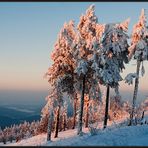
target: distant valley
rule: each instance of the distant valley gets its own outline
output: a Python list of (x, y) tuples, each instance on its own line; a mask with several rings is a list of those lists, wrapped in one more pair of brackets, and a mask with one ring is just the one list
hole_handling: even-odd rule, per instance
[(0, 127), (3, 128), (6, 126), (10, 126), (14, 124), (18, 124), (24, 122), (25, 120), (28, 121), (39, 120), (40, 118), (41, 110), (46, 103), (45, 98), (48, 94), (48, 91), (0, 91)]
[(10, 126), (14, 124), (18, 124), (24, 122), (24, 121), (28, 121), (30, 122), (35, 120), (36, 121), (40, 119), (41, 107), (39, 108), (33, 108), (32, 106), (32, 111), (28, 106), (28, 109), (14, 107), (8, 106), (0, 106), (0, 126), (2, 129), (7, 126)]

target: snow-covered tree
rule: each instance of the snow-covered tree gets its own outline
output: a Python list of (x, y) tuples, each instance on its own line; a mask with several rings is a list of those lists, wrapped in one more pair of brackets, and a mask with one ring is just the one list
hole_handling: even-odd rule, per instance
[(111, 97), (110, 98), (110, 103), (109, 112), (110, 120), (113, 120), (123, 118), (123, 116), (127, 116), (127, 111), (124, 110), (123, 106), (124, 102), (122, 100), (120, 96), (113, 96)]
[[(44, 120), (41, 122), (45, 124), (43, 125), (46, 125), (46, 129), (44, 128), (46, 133), (48, 131), (53, 129), (49, 129), (48, 126), (48, 125), (52, 128), (51, 124), (48, 122), (51, 122), (51, 119), (54, 119), (49, 115), (51, 114), (52, 116), (51, 112), (55, 112), (52, 114), (54, 114), (55, 122), (55, 131), (54, 136), (55, 138), (58, 137), (59, 124), (59, 120), (61, 107), (63, 103), (62, 95), (60, 90), (59, 90), (60, 88), (59, 83), (58, 85), (58, 81), (57, 84), (56, 84), (54, 89), (52, 89), (52, 91), (46, 98), (47, 102), (43, 109), (42, 110), (42, 118), (40, 119)], [(52, 108), (54, 109), (50, 112), (49, 111), (49, 110), (53, 109)]]
[(74, 22), (75, 21), (69, 21), (69, 23), (65, 23), (59, 34), (57, 41), (55, 44), (53, 52), (51, 57), (54, 63), (53, 64), (48, 70), (49, 71), (45, 74), (48, 75), (48, 80), (49, 80), (51, 84), (52, 81), (50, 80), (54, 80), (55, 83), (58, 78), (61, 82), (61, 89), (64, 93), (65, 91), (69, 94), (73, 93), (73, 83), (68, 83), (69, 81), (73, 82), (74, 73), (75, 61), (73, 57), (73, 53), (72, 53), (74, 48), (73, 45), (74, 47), (73, 41), (75, 37)]
[(13, 133), (10, 128), (8, 140), (12, 143), (13, 139)]
[[(63, 64), (66, 68), (64, 72), (64, 76), (63, 74), (61, 78), (60, 76), (61, 88), (62, 92), (66, 92), (70, 99), (72, 99), (74, 112), (73, 119), (73, 128), (75, 128), (76, 120), (76, 111), (77, 97), (77, 92), (74, 86), (75, 86), (76, 80), (76, 76), (75, 72), (76, 62), (74, 57), (74, 53), (76, 49), (75, 50), (76, 42), (75, 44), (76, 32), (74, 22), (75, 21), (69, 21), (69, 22), (64, 24), (63, 33), (62, 32), (64, 39), (63, 41), (65, 44), (63, 55)], [(70, 82), (72, 83), (69, 83)]]
[(148, 111), (148, 98), (144, 100), (141, 104), (141, 105), (143, 109), (143, 110)]
[(55, 118), (55, 129), (54, 138), (57, 138), (58, 136), (59, 126), (59, 122), (60, 114), (61, 106), (63, 106), (63, 96), (61, 92), (60, 87), (58, 83), (58, 81), (55, 87), (56, 88), (55, 91), (55, 96), (56, 96), (54, 101), (55, 115), (56, 113)]
[[(55, 44), (53, 52), (51, 57), (53, 61), (53, 63), (49, 69), (48, 70), (46, 74), (48, 81), (52, 87), (53, 87), (54, 91), (55, 98), (54, 98), (57, 105), (56, 108), (56, 114), (55, 129), (55, 133), (54, 137), (57, 137), (58, 135), (59, 119), (60, 113), (60, 109), (62, 104), (63, 82), (62, 84), (64, 77), (65, 79), (65, 74), (72, 72), (71, 71), (71, 64), (69, 67), (68, 63), (73, 62), (66, 58), (67, 54), (71, 55), (69, 53), (71, 49), (70, 48), (68, 52), (68, 45), (71, 40), (68, 40), (66, 37), (67, 33), (65, 29), (67, 26), (66, 22), (61, 30), (58, 36), (58, 38)], [(72, 22), (70, 22), (70, 25), (72, 25)], [(71, 31), (70, 33), (72, 33)], [(71, 90), (71, 87), (70, 88)]]
[(57, 97), (55, 92), (53, 89), (50, 94), (50, 96), (49, 94), (46, 98), (47, 103), (46, 104), (42, 110), (42, 116), (46, 116), (44, 118), (46, 117), (47, 118), (43, 120), (47, 122), (43, 124), (45, 125), (46, 123), (47, 129), (46, 127), (47, 135), (47, 141), (50, 141), (51, 139), (51, 133), (53, 128), (54, 116), (54, 107), (58, 106), (54, 104), (57, 102), (55, 102), (56, 100), (55, 98)]
[(48, 120), (49, 114), (43, 113), (42, 112), (41, 117), (38, 128), (37, 127), (37, 132), (38, 134), (42, 133), (46, 133), (47, 132)]
[[(132, 110), (130, 116), (130, 121), (129, 125), (132, 125), (132, 121), (134, 116), (135, 105), (137, 97), (138, 89), (139, 79), (139, 75), (141, 63), (142, 63), (141, 71), (141, 75), (143, 76), (145, 72), (144, 68), (143, 63), (144, 60), (148, 60), (148, 44), (147, 40), (148, 36), (148, 30), (146, 24), (146, 18), (144, 9), (142, 9), (140, 17), (139, 16), (139, 20), (133, 27), (133, 29), (131, 39), (131, 45), (129, 49), (129, 58), (130, 60), (133, 56), (135, 60), (136, 58), (137, 63), (137, 67), (135, 75), (136, 75), (135, 77), (131, 77), (129, 80), (129, 81), (126, 79), (126, 83), (127, 81), (130, 85), (130, 80), (132, 83), (132, 78), (135, 78), (135, 84), (133, 97)], [(127, 78), (129, 76), (125, 77)]]
[(90, 72), (91, 74), (91, 68), (89, 60), (91, 59), (93, 53), (92, 50), (93, 44), (92, 44), (93, 39), (96, 35), (96, 29), (95, 31), (96, 25), (98, 20), (94, 10), (94, 5), (91, 5), (86, 12), (86, 14), (81, 16), (77, 28), (78, 31), (75, 42), (76, 44), (75, 57), (77, 64), (76, 62), (77, 67), (76, 67), (75, 71), (78, 76), (78, 80), (77, 83), (79, 83), (80, 88), (81, 92), (80, 105), (78, 123), (78, 129), (77, 133), (78, 135), (82, 135), (82, 120), (83, 114), (84, 100), (84, 96), (86, 85), (86, 81), (88, 78)]
[(128, 101), (124, 101), (126, 102), (123, 102), (122, 106), (123, 110), (127, 112), (129, 114), (130, 114), (131, 106), (131, 105)]
[[(65, 23), (58, 36), (57, 42), (55, 44), (54, 49), (52, 53), (52, 59), (54, 63), (52, 65), (48, 70), (48, 71), (46, 74), (47, 77), (48, 75), (48, 80), (51, 85), (57, 89), (56, 87), (59, 87), (57, 93), (61, 93), (61, 94), (65, 92), (69, 95), (71, 95), (71, 98), (75, 100), (76, 98), (75, 99), (74, 84), (75, 75), (74, 71), (75, 65), (75, 60), (73, 57), (74, 48), (75, 44), (74, 45), (75, 34), (74, 21), (70, 21), (67, 23)], [(60, 109), (60, 105), (58, 108), (59, 108), (57, 112), (58, 113)], [(59, 100), (61, 100), (60, 98)], [(69, 83), (70, 82), (72, 83)], [(74, 102), (75, 104), (75, 101)]]
[(13, 140), (16, 140), (16, 131), (15, 127), (16, 129), (15, 124), (11, 127), (11, 131), (13, 136)]
[(106, 86), (107, 87), (106, 98), (105, 116), (104, 119), (104, 127), (105, 129), (107, 125), (108, 113), (109, 97), (110, 87), (117, 89), (119, 84), (117, 83), (122, 80), (120, 73), (125, 67), (124, 68), (124, 63), (127, 63), (128, 61), (128, 56), (127, 58), (128, 52), (128, 43), (127, 41), (128, 37), (127, 33), (129, 21), (129, 19), (128, 19), (122, 23), (112, 24), (106, 24), (105, 29), (102, 40), (102, 48), (100, 54), (100, 58), (98, 58), (100, 67), (99, 65), (98, 69), (97, 74), (100, 80), (100, 83)]
[(125, 83), (128, 83), (129, 85), (133, 84), (133, 79), (137, 77), (137, 74), (135, 73), (129, 73), (125, 78)]
[(2, 135), (2, 140), (5, 145), (6, 143), (6, 133), (4, 131)]

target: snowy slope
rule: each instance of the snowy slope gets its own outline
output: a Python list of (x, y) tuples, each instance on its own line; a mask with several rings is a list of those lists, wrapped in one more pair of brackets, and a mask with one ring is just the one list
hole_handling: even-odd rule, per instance
[[(126, 119), (126, 115), (124, 118), (117, 121), (116, 120), (116, 124), (110, 121), (108, 123), (108, 128), (104, 130), (102, 130), (102, 127), (103, 123), (99, 122), (97, 126), (99, 130), (100, 129), (97, 135), (91, 136), (90, 132), (89, 132), (88, 128), (83, 128), (84, 135), (80, 137), (81, 136), (77, 136), (77, 129), (73, 129), (60, 132), (58, 138), (53, 138), (53, 133), (52, 136), (52, 142), (47, 142), (46, 137), (47, 139), (47, 134), (43, 134), (39, 135), (26, 139), (19, 141), (21, 142), (13, 143), (7, 143), (5, 146), (52, 146), (86, 146), (84, 145), (93, 146), (108, 146), (106, 145), (113, 146), (148, 146), (148, 125), (144, 125), (130, 126), (125, 126), (121, 127), (117, 124), (122, 122)], [(148, 122), (148, 112), (146, 112), (146, 118)], [(0, 146), (4, 146), (4, 144), (0, 142)]]
[(53, 138), (53, 141), (51, 142), (47, 142), (46, 139), (46, 134), (42, 134), (25, 140), (22, 140), (21, 142), (10, 144), (5, 145), (8, 146), (52, 146), (86, 146), (84, 145), (93, 146), (137, 146), (148, 146), (148, 125), (138, 125), (140, 126), (136, 126), (128, 127), (129, 126), (118, 128), (113, 127), (105, 130), (101, 130), (98, 134), (98, 135), (91, 136), (87, 131), (88, 130), (84, 129), (85, 133), (84, 135), (80, 137), (76, 135), (76, 130), (68, 130), (64, 132), (60, 132), (58, 138)]

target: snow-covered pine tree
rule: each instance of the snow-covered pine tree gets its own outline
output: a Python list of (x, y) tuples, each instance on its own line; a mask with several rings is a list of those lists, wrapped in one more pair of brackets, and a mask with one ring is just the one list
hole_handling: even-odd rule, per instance
[(93, 38), (92, 43), (92, 53), (93, 53), (91, 58), (89, 59), (88, 60), (89, 66), (92, 68), (89, 68), (89, 70), (87, 74), (87, 80), (85, 86), (86, 84), (85, 93), (88, 97), (89, 98), (86, 102), (86, 106), (83, 107), (86, 108), (86, 118), (85, 127), (88, 127), (88, 118), (89, 112), (88, 114), (89, 108), (89, 103), (92, 99), (98, 103), (98, 106), (101, 99), (101, 91), (100, 87), (99, 80), (96, 74), (97, 68), (96, 70), (96, 65), (98, 66), (96, 62), (96, 57), (98, 52), (100, 48), (100, 40), (102, 36), (104, 29), (104, 25), (98, 24), (98, 23), (96, 24), (95, 33), (96, 34)]
[(48, 132), (47, 131), (48, 119), (49, 115), (44, 113), (43, 114), (42, 112), (41, 117), (38, 128), (37, 129), (37, 133), (39, 134)]
[(91, 59), (92, 55), (92, 43), (93, 39), (96, 35), (96, 30), (95, 32), (96, 25), (98, 20), (94, 10), (95, 9), (94, 5), (91, 5), (86, 12), (86, 14), (81, 16), (80, 18), (80, 22), (78, 24), (77, 29), (78, 31), (75, 42), (76, 44), (75, 57), (77, 64), (76, 62), (77, 67), (76, 67), (75, 71), (78, 76), (78, 82), (76, 82), (80, 84), (81, 95), (80, 102), (79, 114), (78, 123), (78, 129), (77, 133), (78, 135), (82, 135), (82, 119), (83, 115), (84, 99), (85, 88), (86, 84), (85, 84), (88, 78), (89, 74), (92, 71), (91, 68), (89, 60)]
[[(89, 108), (90, 94), (91, 83), (93, 83), (93, 81), (90, 82), (90, 78), (86, 80), (88, 81), (85, 82), (85, 89), (84, 104), (84, 109), (83, 107), (84, 112), (83, 110), (84, 114), (83, 112), (84, 116), (83, 119), (84, 117), (84, 121), (85, 125), (84, 123), (85, 128), (88, 128), (88, 124), (89, 118), (88, 120), (89, 116)], [(88, 78), (88, 75), (87, 76)], [(91, 78), (91, 75), (90, 76)]]
[(120, 97), (116, 96), (111, 96), (110, 99), (110, 106), (109, 110), (110, 120), (113, 120), (122, 118), (123, 115), (124, 117), (124, 111), (122, 107), (123, 103)]
[(7, 142), (3, 144), (6, 144), (8, 141), (8, 128), (7, 125), (3, 131), (4, 135), (4, 141)]
[[(44, 126), (43, 126), (45, 130), (46, 133), (47, 131), (47, 139), (50, 139), (51, 141), (50, 137), (51, 135), (50, 131), (51, 132), (53, 128), (52, 123), (53, 125), (53, 121), (50, 120), (54, 120), (55, 117), (55, 127), (54, 129), (55, 131), (54, 136), (55, 138), (58, 137), (59, 124), (60, 110), (61, 107), (63, 102), (61, 94), (58, 87), (56, 85), (55, 88), (52, 88), (51, 92), (46, 98), (47, 103), (46, 104), (42, 110), (42, 116), (45, 118), (40, 118), (45, 122), (41, 122), (45, 124), (43, 125), (46, 125), (46, 130)], [(54, 116), (54, 118), (52, 117), (53, 116)], [(50, 113), (49, 111), (50, 109)], [(53, 111), (53, 115), (52, 114)], [(49, 136), (48, 134), (49, 132)]]
[(58, 79), (55, 87), (56, 89), (56, 94), (57, 96), (55, 102), (54, 100), (54, 105), (56, 109), (55, 125), (55, 131), (54, 138), (57, 138), (58, 137), (59, 125), (59, 121), (60, 115), (61, 105), (62, 107), (64, 102), (63, 101), (63, 95), (61, 91), (61, 84), (60, 79)]
[[(58, 78), (60, 78), (61, 81), (64, 76), (65, 76), (65, 72), (67, 74), (72, 74), (70, 73), (74, 70), (70, 70), (73, 68), (74, 62), (72, 58), (71, 48), (70, 44), (72, 43), (73, 38), (68, 34), (73, 34), (73, 29), (71, 29), (74, 24), (73, 25), (73, 21), (70, 21), (69, 24), (65, 23), (59, 34), (56, 42), (54, 46), (54, 49), (52, 53), (51, 58), (53, 61), (53, 63), (49, 68), (46, 74), (44, 75), (48, 78), (48, 82), (52, 85), (50, 86), (55, 86), (55, 84)], [(70, 90), (71, 86), (69, 89)]]
[(96, 116), (91, 114), (93, 113), (88, 112), (90, 111), (89, 107), (90, 109), (90, 103), (92, 102), (96, 102), (97, 105), (99, 105), (101, 101), (101, 94), (100, 85), (99, 85), (97, 77), (93, 77), (96, 75), (94, 75), (94, 71), (90, 71), (92, 72), (88, 74), (90, 75), (87, 75), (87, 80), (85, 84), (86, 87), (85, 90), (84, 106), (85, 122), (85, 127), (88, 127), (89, 125), (88, 126), (89, 122), (89, 116), (90, 118), (89, 113), (92, 116)]
[(12, 128), (11, 126), (9, 133), (9, 140), (12, 144), (13, 139), (13, 135)]
[(122, 80), (120, 73), (125, 67), (124, 66), (124, 62), (127, 63), (128, 61), (127, 54), (128, 56), (128, 43), (127, 41), (128, 37), (127, 33), (129, 21), (129, 19), (128, 19), (122, 23), (112, 24), (106, 24), (105, 29), (105, 30), (102, 41), (102, 47), (99, 60), (99, 65), (100, 65), (97, 72), (101, 83), (107, 87), (106, 98), (105, 116), (104, 119), (104, 127), (105, 129), (107, 125), (108, 113), (109, 97), (110, 87), (111, 87), (116, 89), (118, 86), (119, 85), (118, 82)]
[[(146, 18), (144, 9), (142, 9), (141, 14), (139, 18), (138, 24), (137, 22), (133, 27), (132, 35), (131, 40), (131, 45), (129, 49), (130, 53), (129, 54), (129, 59), (131, 59), (134, 55), (134, 59), (136, 59), (137, 63), (137, 67), (135, 75), (136, 75), (135, 77), (131, 77), (130, 81), (133, 78), (135, 78), (135, 84), (133, 97), (132, 108), (130, 115), (130, 120), (129, 125), (132, 125), (132, 123), (134, 115), (135, 105), (137, 97), (138, 89), (139, 79), (139, 75), (141, 63), (142, 63), (141, 74), (143, 77), (145, 69), (144, 71), (143, 61), (146, 60), (148, 60), (148, 44), (147, 40), (148, 36), (148, 30), (146, 24)], [(126, 76), (126, 82), (129, 82)]]
[(123, 110), (129, 114), (130, 114), (131, 104), (130, 105), (129, 101), (125, 101), (122, 106)]
[[(100, 113), (100, 107), (102, 100), (102, 95), (100, 87), (100, 79), (99, 74), (100, 76), (99, 71), (101, 67), (102, 69), (102, 65), (103, 60), (103, 56), (101, 56), (101, 50), (102, 46), (101, 43), (103, 34), (105, 30), (105, 26), (106, 25), (97, 23), (95, 28), (96, 34), (93, 38), (92, 45), (93, 45), (92, 47), (93, 55), (90, 61), (91, 61), (92, 74), (91, 77), (90, 81), (91, 85), (90, 89), (89, 94), (91, 100), (90, 100), (93, 104), (93, 107), (91, 108), (96, 108), (96, 106), (98, 106), (98, 110), (97, 111), (94, 111), (91, 109), (92, 110), (94, 115), (93, 114), (94, 119), (99, 120), (97, 119), (100, 119), (95, 117), (99, 115), (97, 114), (96, 116), (96, 112), (98, 111)], [(101, 113), (100, 115), (99, 113), (100, 117), (101, 117)], [(94, 101), (96, 104), (93, 103)], [(100, 65), (100, 60), (101, 62), (101, 63)]]
[(15, 124), (11, 127), (11, 131), (13, 138), (14, 141), (16, 138), (15, 128)]
[[(60, 90), (61, 89), (60, 84), (60, 80), (58, 79), (55, 85), (55, 89), (54, 87), (52, 94), (50, 95), (50, 99), (51, 97), (53, 101), (50, 100), (52, 103), (54, 105), (50, 106), (52, 105), (49, 105), (52, 109), (52, 106), (53, 106), (54, 117), (55, 121), (55, 126), (54, 131), (55, 129), (54, 134), (54, 138), (57, 138), (58, 137), (59, 125), (60, 114), (61, 110), (60, 112), (62, 105), (63, 107), (63, 96)], [(47, 107), (48, 104), (46, 104)], [(49, 110), (49, 107), (48, 108)]]
[(143, 110), (147, 111), (148, 109), (148, 98), (147, 98), (141, 103), (141, 108), (142, 106)]
[(3, 131), (2, 136), (2, 141), (5, 145), (6, 143), (6, 135), (5, 131)]
[[(76, 113), (77, 99), (77, 93), (75, 87), (74, 88), (76, 81), (76, 75), (74, 71), (76, 66), (76, 62), (74, 57), (75, 47), (76, 46), (75, 42), (76, 32), (75, 28), (74, 21), (69, 21), (69, 22), (64, 24), (64, 27), (62, 31), (63, 39), (64, 37), (63, 41), (65, 44), (63, 54), (63, 60), (62, 60), (64, 67), (65, 65), (64, 73), (65, 74), (60, 77), (61, 85), (60, 83), (62, 92), (66, 92), (70, 99), (71, 98), (73, 101), (73, 114), (74, 112), (73, 119), (73, 129), (75, 128), (76, 120)], [(72, 83), (69, 83), (70, 82)]]
[(36, 122), (38, 122), (33, 120), (30, 124), (29, 129), (31, 137), (37, 135), (36, 133), (35, 135), (36, 127)]
[[(74, 81), (74, 72), (75, 62), (73, 56), (73, 51), (75, 44), (74, 46), (73, 41), (75, 37), (74, 22), (72, 21), (68, 22), (70, 23), (65, 23), (58, 36), (57, 42), (55, 44), (54, 49), (52, 53), (52, 59), (54, 63), (52, 65), (48, 70), (48, 71), (46, 74), (47, 77), (48, 75), (48, 82), (54, 87), (60, 87), (59, 91), (62, 93), (66, 91), (68, 95), (70, 95), (74, 96), (74, 86), (73, 87)], [(58, 113), (60, 109), (60, 106), (57, 112)], [(72, 98), (76, 99), (74, 97)], [(57, 92), (59, 93), (58, 90)], [(72, 83), (69, 83), (70, 82)]]

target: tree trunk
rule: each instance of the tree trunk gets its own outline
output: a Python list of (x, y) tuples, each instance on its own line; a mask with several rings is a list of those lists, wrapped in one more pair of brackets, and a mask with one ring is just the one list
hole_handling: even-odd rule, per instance
[(66, 114), (64, 114), (63, 117), (63, 129), (65, 132), (66, 126)]
[(85, 128), (88, 128), (88, 124), (89, 114), (89, 102), (90, 98), (89, 98), (86, 105), (86, 110), (85, 123)]
[(60, 124), (59, 125), (59, 132), (61, 132), (63, 128), (63, 122), (64, 124), (63, 120), (63, 116), (59, 116), (59, 123), (62, 123)]
[(51, 111), (50, 114), (48, 122), (47, 136), (47, 141), (51, 141), (51, 135), (52, 127), (53, 115), (53, 111)]
[(55, 124), (55, 133), (54, 138), (57, 138), (58, 136), (59, 122), (60, 110), (60, 106), (58, 106), (56, 119)]
[(110, 86), (108, 84), (107, 88), (106, 97), (106, 103), (105, 112), (104, 123), (104, 127), (103, 128), (105, 129), (107, 125), (108, 115), (108, 110), (109, 100)]
[(130, 119), (129, 126), (132, 125), (133, 121), (134, 114), (135, 110), (135, 105), (137, 97), (138, 88), (139, 80), (139, 74), (141, 61), (139, 60), (137, 60), (137, 68), (136, 72), (137, 76), (135, 80), (135, 85), (133, 97), (132, 110), (131, 109)]
[(144, 118), (144, 112), (143, 110), (141, 120)]
[(74, 111), (73, 120), (73, 125), (72, 129), (75, 129), (76, 121), (76, 108), (77, 102), (77, 98), (74, 98), (74, 105), (73, 103), (74, 107)]
[(79, 114), (78, 127), (77, 135), (80, 135), (81, 137), (82, 133), (82, 124), (83, 114), (84, 100), (85, 86), (85, 76), (86, 78), (85, 74), (83, 77), (82, 84), (82, 91), (80, 103), (80, 109)]

